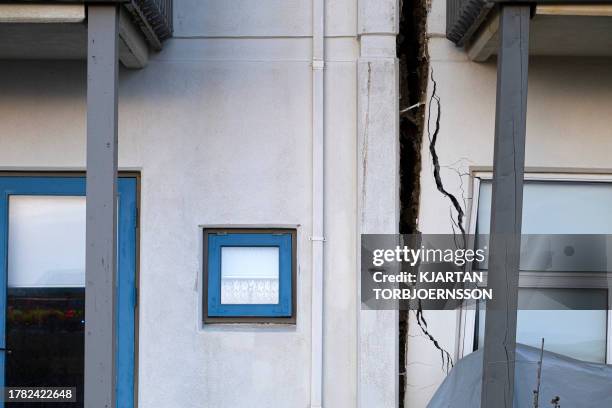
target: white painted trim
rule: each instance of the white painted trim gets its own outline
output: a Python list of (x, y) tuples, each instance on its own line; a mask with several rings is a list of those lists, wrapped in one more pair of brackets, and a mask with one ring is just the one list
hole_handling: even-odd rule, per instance
[[(612, 173), (608, 174), (600, 173), (602, 174), (594, 173), (550, 172), (524, 172), (524, 180), (539, 181), (568, 181), (591, 182), (612, 182)], [(485, 180), (492, 180), (494, 174), (490, 171), (477, 171), (472, 174), (472, 178), (477, 178)]]
[(472, 189), (472, 197), (470, 207), (468, 222), (468, 234), (473, 235), (476, 231), (476, 222), (478, 206), (479, 199), (480, 181), (480, 177), (473, 176)]
[(462, 320), (459, 335), (459, 350), (457, 354), (458, 358), (460, 359), (468, 355), (473, 352), (474, 335), (476, 315), (475, 304), (471, 305), (464, 304), (461, 309)]
[(85, 5), (49, 4), (0, 4), (0, 23), (79, 23), (85, 21)]
[[(612, 272), (602, 273), (604, 272), (562, 272), (540, 271), (519, 271), (519, 287), (524, 288), (566, 288), (589, 289), (608, 289), (612, 280)], [(483, 282), (478, 283), (478, 287), (486, 287), (487, 283), (487, 272), (483, 270), (482, 274)]]
[[(475, 324), (475, 309), (474, 304), (469, 305), (464, 303), (459, 311), (460, 318), (459, 334), (457, 338), (457, 345), (456, 356), (462, 358), (472, 352), (473, 348), (473, 343)], [(476, 223), (480, 188), (480, 178), (474, 176), (471, 185), (472, 196), (470, 204), (468, 223), (468, 239), (467, 248), (473, 248), (475, 244)], [(471, 261), (467, 266), (467, 271), (472, 271), (472, 264)]]

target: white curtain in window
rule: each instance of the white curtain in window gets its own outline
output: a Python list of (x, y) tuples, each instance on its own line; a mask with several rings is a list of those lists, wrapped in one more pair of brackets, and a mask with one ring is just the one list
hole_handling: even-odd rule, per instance
[(221, 247), (221, 304), (277, 304), (279, 300), (279, 247)]

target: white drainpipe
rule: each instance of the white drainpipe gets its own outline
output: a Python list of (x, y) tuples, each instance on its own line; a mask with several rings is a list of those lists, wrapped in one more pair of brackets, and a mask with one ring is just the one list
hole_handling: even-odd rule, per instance
[(324, 122), (324, 23), (325, 0), (313, 0), (312, 63), (313, 83), (312, 97), (313, 101), (312, 110), (313, 188), (312, 241), (312, 274), (311, 323), (311, 408), (322, 408), (323, 372), (323, 303), (324, 259)]

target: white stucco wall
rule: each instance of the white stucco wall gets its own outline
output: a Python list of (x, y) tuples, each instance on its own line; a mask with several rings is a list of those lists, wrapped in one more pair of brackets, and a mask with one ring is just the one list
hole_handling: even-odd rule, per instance
[[(612, 115), (612, 79), (609, 74), (612, 64), (611, 59), (535, 57), (530, 59), (527, 125), (526, 168), (564, 169), (569, 172), (591, 168), (593, 172), (611, 169), (612, 135), (609, 119)], [(461, 186), (462, 182), (468, 207), (470, 176), (460, 177), (457, 172), (445, 166), (452, 166), (463, 174), (476, 167), (492, 167), (496, 84), (496, 62), (476, 63), (468, 60), (465, 52), (445, 38), (445, 0), (433, 0), (428, 22), (430, 64), (438, 85), (437, 91), (442, 105), (441, 129), (436, 147), (442, 167), (442, 178), (447, 189), (458, 197), (462, 197)], [(407, 347), (406, 408), (423, 408), (444, 377), (439, 352), (421, 334), (415, 322), (411, 320)], [(432, 174), (432, 165), (426, 134), (423, 140), (419, 229), (425, 233), (452, 233), (449, 219), (449, 202), (436, 189)], [(451, 311), (425, 311), (425, 317), (430, 331), (455, 358), (458, 338), (458, 313)]]
[[(175, 35), (143, 70), (120, 72), (119, 133), (119, 168), (141, 171), (139, 336), (138, 345), (138, 399), (140, 408), (195, 407), (308, 407), (310, 399), (310, 322), (312, 183), (312, 2), (305, 0), (224, 1), (174, 0)], [(359, 406), (357, 266), (358, 234), (358, 173), (376, 177), (373, 169), (359, 170), (358, 159), (358, 92), (368, 98), (369, 87), (359, 86), (357, 73), (360, 55), (378, 71), (372, 82), (380, 99), (367, 108), (392, 114), (370, 114), (371, 124), (366, 126), (373, 141), (381, 135), (378, 147), (392, 153), (390, 174), (396, 174), (396, 67), (394, 49), (397, 1), (370, 2), (361, 15), (361, 36), (385, 28), (390, 48), (360, 50), (357, 0), (326, 0), (325, 122), (326, 258), (324, 309), (324, 407), (340, 408)], [(203, 325), (201, 319), (201, 225), (298, 225), (297, 324), (293, 326)], [(0, 169), (83, 170), (85, 165), (85, 64), (81, 61), (3, 61), (0, 67)], [(370, 357), (380, 361), (368, 369), (363, 401), (382, 398), (380, 407), (394, 406), (396, 401), (397, 361), (396, 315), (390, 314), (387, 323), (392, 349)], [(391, 233), (397, 216), (397, 179), (392, 177), (381, 189), (389, 198), (378, 208), (388, 221), (384, 231)], [(374, 225), (378, 212), (372, 207), (363, 218)], [(382, 324), (374, 322), (367, 333), (372, 337)], [(375, 337), (362, 343), (370, 346)]]

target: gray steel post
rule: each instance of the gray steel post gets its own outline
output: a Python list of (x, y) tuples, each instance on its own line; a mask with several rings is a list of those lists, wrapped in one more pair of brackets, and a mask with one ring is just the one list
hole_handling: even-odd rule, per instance
[(530, 5), (525, 4), (511, 5), (502, 3), (500, 17), (500, 38), (497, 67), (497, 91), (494, 157), (489, 258), (488, 288), (493, 289), (493, 299), (487, 302), (486, 309), (481, 408), (510, 408), (513, 404), (517, 309), (522, 212), (526, 122)]
[(88, 5), (87, 95), (87, 143), (86, 254), (85, 357), (85, 408), (110, 408), (116, 406), (116, 369), (115, 364), (116, 334), (116, 289), (117, 207), (117, 177), (118, 113), (117, 79), (118, 71), (118, 9), (116, 5)]

